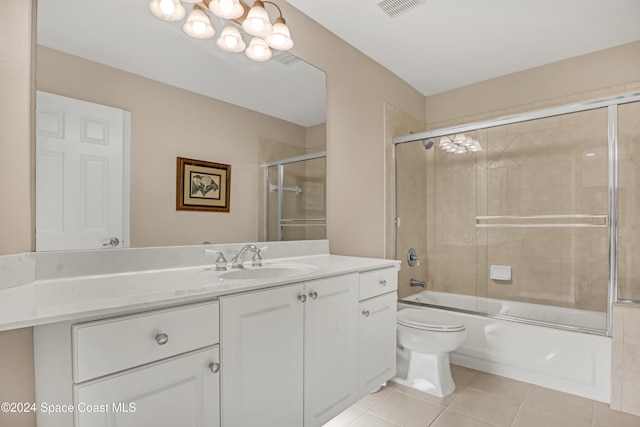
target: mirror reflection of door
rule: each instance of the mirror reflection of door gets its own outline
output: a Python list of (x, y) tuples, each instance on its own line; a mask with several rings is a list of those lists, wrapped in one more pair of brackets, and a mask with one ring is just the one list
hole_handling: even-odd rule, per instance
[(128, 112), (114, 108), (38, 91), (36, 114), (36, 251), (96, 249), (129, 246), (128, 226), (129, 222), (129, 185), (127, 172), (130, 116)]

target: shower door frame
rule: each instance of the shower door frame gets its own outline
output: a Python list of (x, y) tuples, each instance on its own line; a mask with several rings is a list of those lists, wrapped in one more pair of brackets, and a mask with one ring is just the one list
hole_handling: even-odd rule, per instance
[[(310, 224), (291, 224), (283, 225), (283, 220), (282, 216), (284, 197), (284, 165), (323, 158), (326, 158), (326, 150), (320, 152), (312, 153), (276, 160), (268, 161), (263, 164), (265, 177), (265, 213), (264, 217), (265, 233), (266, 240), (270, 238), (268, 230), (269, 204), (269, 167), (278, 166), (278, 241), (282, 241), (284, 226), (322, 226), (326, 227), (326, 213), (324, 218), (319, 218), (305, 219), (308, 221), (325, 221), (324, 223)], [(326, 176), (326, 166), (325, 168), (325, 178)]]
[[(545, 324), (547, 326), (595, 334), (605, 334), (610, 337), (612, 333), (612, 321), (613, 303), (618, 302), (640, 303), (638, 300), (618, 300), (618, 263), (617, 244), (618, 222), (618, 170), (619, 166), (618, 149), (618, 134), (617, 109), (618, 105), (640, 101), (640, 91), (573, 104), (555, 107), (501, 117), (489, 120), (430, 130), (392, 138), (392, 178), (393, 204), (392, 208), (393, 222), (393, 258), (397, 260), (398, 229), (399, 219), (398, 215), (397, 148), (399, 144), (412, 142), (454, 134), (467, 132), (551, 117), (603, 108), (608, 108), (608, 140), (607, 144), (608, 160), (608, 219), (607, 223), (609, 244), (609, 256), (608, 297), (606, 319), (606, 331), (595, 330), (578, 327), (568, 327), (563, 325)], [(522, 323), (541, 324), (537, 321), (518, 318), (507, 318)], [(480, 312), (472, 313), (491, 317), (506, 318), (504, 316)]]

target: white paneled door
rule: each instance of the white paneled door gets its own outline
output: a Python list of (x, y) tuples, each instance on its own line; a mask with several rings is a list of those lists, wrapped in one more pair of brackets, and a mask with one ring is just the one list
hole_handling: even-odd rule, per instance
[(129, 113), (123, 110), (38, 91), (36, 114), (36, 251), (95, 249), (103, 248), (128, 247), (128, 163), (125, 156), (128, 151), (129, 131)]

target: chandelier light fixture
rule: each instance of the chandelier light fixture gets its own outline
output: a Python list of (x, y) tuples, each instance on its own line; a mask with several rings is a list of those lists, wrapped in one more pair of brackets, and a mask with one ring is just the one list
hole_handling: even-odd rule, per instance
[(475, 152), (482, 151), (482, 148), (478, 140), (470, 137), (463, 134), (456, 134), (452, 139), (447, 136), (440, 138), (439, 145), (440, 148), (447, 152), (456, 154), (460, 154), (468, 152)]
[[(212, 39), (217, 31), (211, 23), (209, 13), (227, 21), (215, 44), (222, 50), (231, 53), (244, 52), (247, 57), (258, 62), (268, 61), (272, 56), (271, 49), (282, 50), (288, 50), (292, 48), (294, 43), (292, 39), (281, 10), (274, 2), (262, 0), (256, 0), (250, 8), (240, 0), (150, 0), (149, 11), (156, 17), (165, 21), (174, 22), (182, 20), (187, 14), (187, 10), (183, 4), (193, 4), (192, 9), (182, 27), (185, 34), (196, 39)], [(274, 6), (278, 11), (279, 16), (272, 23), (269, 15), (265, 7), (265, 3)], [(243, 37), (241, 29), (250, 37), (248, 46)]]

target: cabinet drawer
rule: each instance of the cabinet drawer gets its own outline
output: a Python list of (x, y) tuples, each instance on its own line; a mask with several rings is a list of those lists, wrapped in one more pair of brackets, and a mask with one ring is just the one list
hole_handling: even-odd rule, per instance
[(146, 427), (147, 426), (216, 427), (220, 425), (219, 394), (220, 376), (218, 372), (219, 366), (219, 349), (217, 345), (131, 370), (73, 386), (75, 426), (107, 427), (126, 426)]
[(75, 384), (91, 379), (215, 344), (219, 342), (219, 309), (218, 302), (210, 302), (110, 319), (73, 325), (72, 329), (73, 347), (73, 377)]
[(359, 292), (359, 300), (361, 301), (375, 296), (380, 295), (397, 290), (397, 278), (398, 272), (396, 268), (387, 268), (360, 273)]

